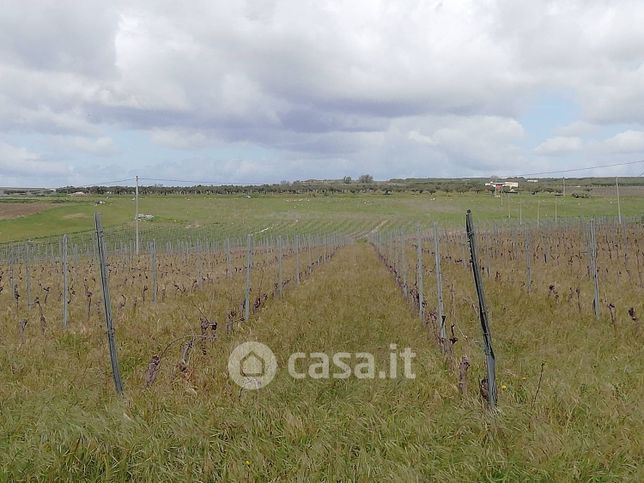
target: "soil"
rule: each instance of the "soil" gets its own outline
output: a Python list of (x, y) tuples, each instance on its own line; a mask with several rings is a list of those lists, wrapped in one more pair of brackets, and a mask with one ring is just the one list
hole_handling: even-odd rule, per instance
[(53, 206), (49, 203), (43, 203), (39, 202), (31, 203), (14, 203), (16, 202), (4, 203), (0, 202), (0, 220), (6, 219), (10, 219), (33, 214), (41, 212)]

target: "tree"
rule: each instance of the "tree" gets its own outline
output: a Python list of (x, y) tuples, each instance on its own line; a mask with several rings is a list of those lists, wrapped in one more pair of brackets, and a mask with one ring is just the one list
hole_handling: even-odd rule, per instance
[(352, 180), (353, 179), (349, 176), (345, 176), (344, 178), (343, 176), (343, 183), (346, 184), (351, 184)]
[(373, 178), (372, 176), (368, 174), (364, 174), (359, 177), (358, 182), (366, 184), (371, 183), (373, 182)]

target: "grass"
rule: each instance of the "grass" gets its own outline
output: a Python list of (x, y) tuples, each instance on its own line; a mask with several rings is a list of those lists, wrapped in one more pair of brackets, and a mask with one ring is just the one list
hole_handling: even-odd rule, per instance
[[(317, 196), (305, 195), (260, 195), (249, 198), (242, 196), (142, 196), (140, 202), (140, 212), (155, 215), (155, 221), (142, 223), (144, 227), (164, 225), (188, 231), (201, 226), (223, 234), (240, 236), (268, 228), (277, 233), (327, 232), (333, 230), (367, 232), (383, 224), (387, 227), (409, 229), (418, 223), (425, 224), (432, 221), (461, 226), (464, 212), (469, 208), (475, 209), (479, 220), (486, 221), (518, 220), (521, 215), (524, 220), (550, 220), (564, 217), (617, 216), (616, 198), (612, 197), (594, 197), (587, 199), (562, 198), (547, 194), (537, 195), (524, 194), (497, 199), (487, 194), (426, 194), (401, 193), (391, 195), (369, 194)], [(104, 226), (112, 228), (131, 224), (134, 216), (133, 196), (115, 196), (108, 198), (42, 198), (43, 201), (56, 201), (53, 207), (32, 215), (10, 219), (0, 219), (0, 242), (38, 238), (93, 230), (93, 212), (102, 212)], [(635, 196), (625, 197), (621, 200), (623, 216), (641, 216), (644, 212), (644, 198)], [(98, 200), (105, 201), (103, 205), (95, 205)]]
[[(441, 355), (428, 328), (420, 322), (371, 246), (361, 242), (340, 249), (330, 262), (319, 267), (298, 287), (291, 281), (283, 299), (270, 299), (264, 308), (229, 336), (222, 333), (227, 311), (238, 304), (242, 291), (243, 271), (228, 280), (221, 277), (224, 261), (219, 255), (161, 257), (160, 284), (167, 289), (167, 299), (156, 305), (141, 300), (147, 259), (136, 265), (114, 258), (111, 268), (113, 305), (117, 306), (121, 293), (129, 297), (123, 309), (116, 311), (116, 333), (126, 393), (121, 400), (113, 392), (99, 300), (94, 296), (88, 321), (83, 283), (96, 295), (96, 267), (85, 261), (74, 267), (72, 317), (68, 331), (59, 328), (58, 267), (43, 265), (33, 279), (55, 287), (45, 311), (49, 326), (41, 335), (35, 310), (27, 311), (22, 297), (18, 315), (6, 291), (1, 294), (0, 395), (0, 479), (256, 480), (533, 481), (642, 481), (643, 388), (642, 328), (625, 314), (631, 305), (641, 317), (644, 310), (634, 262), (642, 228), (632, 227), (627, 245), (619, 247), (610, 230), (599, 232), (603, 317), (595, 321), (590, 308), (590, 281), (584, 274), (585, 259), (566, 260), (582, 248), (578, 233), (541, 233), (532, 240), (535, 249), (533, 291), (525, 293), (525, 256), (514, 258), (517, 235), (481, 236), (481, 258), (491, 272), (485, 279), (501, 389), (498, 415), (485, 412), (477, 393), (477, 381), (485, 374), (479, 325), (469, 267), (458, 260), (463, 252), (462, 233), (447, 234), (442, 248), (447, 318), (456, 328), (455, 358), (467, 353), (471, 360), (469, 395), (461, 397), (452, 363)], [(284, 371), (291, 352), (371, 351), (379, 362), (387, 359), (390, 343), (414, 349), (416, 379), (295, 380)], [(238, 343), (250, 340), (265, 342), (275, 351), (280, 369), (273, 383), (258, 392), (241, 391), (227, 376), (227, 356)], [(174, 345), (163, 360), (157, 382), (146, 389), (142, 378), (149, 359), (175, 337), (198, 332), (198, 306), (219, 321), (219, 340), (208, 345), (206, 355), (195, 349), (186, 375), (176, 369), (180, 348)], [(275, 279), (274, 252), (257, 256), (253, 284), (255, 294), (267, 291)], [(428, 242), (424, 256), (427, 308), (434, 307), (433, 258)], [(413, 280), (415, 252), (410, 239), (405, 247), (408, 277)], [(609, 301), (617, 305), (618, 321), (613, 327), (605, 309)], [(18, 336), (17, 318), (30, 318), (24, 341)], [(580, 287), (582, 311), (567, 294)], [(292, 254), (285, 263), (286, 278), (295, 271)], [(630, 262), (613, 253), (627, 246)], [(545, 362), (540, 394), (535, 400), (541, 366)], [(555, 282), (559, 296), (556, 300), (548, 287)], [(243, 253), (238, 253), (234, 265), (243, 265)], [(397, 201), (414, 204), (410, 196)]]

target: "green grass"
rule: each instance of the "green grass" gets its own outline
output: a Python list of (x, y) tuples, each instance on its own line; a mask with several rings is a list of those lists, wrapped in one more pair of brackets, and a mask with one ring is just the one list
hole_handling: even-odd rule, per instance
[[(249, 323), (237, 325), (233, 335), (223, 333), (228, 311), (240, 308), (245, 273), (240, 269), (226, 279), (223, 253), (159, 253), (159, 304), (150, 303), (150, 262), (147, 255), (132, 260), (110, 253), (110, 284), (125, 397), (114, 394), (107, 351), (96, 260), (70, 256), (72, 295), (69, 328), (62, 329), (61, 267), (55, 259), (31, 260), (31, 295), (40, 299), (47, 325), (41, 333), (39, 308), (27, 309), (25, 265), (0, 266), (0, 480), (113, 480), (338, 481), (643, 481), (644, 365), (642, 332), (644, 255), (641, 251), (642, 225), (632, 224), (620, 231), (613, 225), (599, 225), (597, 238), (602, 316), (596, 321), (592, 309), (592, 282), (586, 271), (587, 247), (580, 227), (544, 227), (532, 233), (532, 288), (528, 294), (522, 231), (479, 233), (479, 244), (498, 368), (499, 413), (486, 412), (478, 395), (478, 382), (485, 373), (476, 296), (468, 263), (463, 229), (443, 233), (442, 252), (444, 295), (448, 325), (453, 324), (457, 340), (453, 360), (442, 357), (430, 328), (420, 322), (371, 246), (361, 241), (339, 250), (330, 263), (319, 266), (298, 288), (292, 280), (296, 262), (292, 253), (284, 260), (284, 277), (291, 280), (283, 299), (270, 299)], [(400, 195), (142, 198), (141, 212), (159, 216), (152, 226), (177, 228), (181, 236), (207, 226), (208, 234), (235, 237), (251, 232), (269, 235), (334, 231), (363, 235), (437, 220), (462, 227), (465, 208), (474, 209), (476, 225), (507, 218), (507, 202), (484, 195)], [(414, 349), (416, 379), (293, 380), (283, 369), (291, 352), (373, 352), (378, 363), (387, 359), (390, 343)], [(23, 238), (88, 229), (95, 206), (91, 200), (71, 200), (33, 216), (0, 222), (1, 236)], [(227, 376), (227, 356), (238, 343), (257, 339), (273, 348), (281, 368), (272, 384), (258, 392), (241, 391)], [(163, 357), (159, 375), (153, 387), (145, 388), (144, 373), (150, 359), (175, 338), (199, 333), (199, 308), (219, 322), (218, 340), (193, 351), (186, 375), (177, 370), (181, 344), (174, 343)], [(614, 207), (608, 198), (558, 199), (559, 216), (610, 215)], [(252, 278), (253, 295), (269, 292), (277, 279), (276, 251), (257, 253)], [(111, 230), (129, 221), (134, 202), (121, 196), (100, 207)], [(425, 296), (431, 311), (437, 300), (432, 239), (426, 237), (423, 256)], [(521, 195), (525, 219), (534, 219), (539, 199), (541, 221), (553, 218), (555, 197)], [(459, 395), (456, 365), (463, 354), (470, 357), (469, 394)], [(408, 280), (415, 280), (416, 252), (409, 238), (404, 247)], [(624, 216), (642, 213), (642, 198), (623, 200)], [(233, 267), (242, 269), (246, 254), (233, 252)], [(12, 276), (21, 296), (17, 310), (10, 285)], [(384, 249), (398, 260), (400, 244)], [(19, 320), (28, 320), (24, 336), (19, 335)], [(300, 266), (307, 264), (308, 253), (302, 248)], [(616, 322), (609, 317), (609, 303), (615, 307)], [(632, 321), (627, 309), (633, 308), (640, 322)], [(313, 260), (323, 252), (314, 247)]]
[[(170, 225), (183, 229), (187, 227), (207, 226), (222, 233), (240, 235), (268, 228), (277, 233), (302, 233), (335, 229), (367, 232), (381, 224), (388, 228), (411, 229), (418, 223), (425, 224), (436, 221), (446, 224), (462, 225), (464, 212), (469, 208), (474, 210), (479, 220), (508, 220), (518, 220), (521, 214), (524, 220), (553, 220), (557, 211), (557, 217), (617, 216), (616, 198), (610, 197), (594, 197), (587, 199), (562, 198), (547, 194), (537, 195), (523, 194), (497, 199), (488, 194), (421, 194), (403, 193), (394, 195), (370, 194), (316, 196), (304, 195), (226, 196), (142, 196), (140, 202), (140, 212), (155, 215), (155, 221), (141, 223), (145, 227), (162, 225)], [(134, 216), (134, 202), (131, 196), (107, 197), (63, 199), (60, 205), (33, 215), (7, 220), (0, 220), (0, 242), (29, 239), (93, 230), (93, 212), (102, 212), (104, 227), (116, 227), (131, 223)], [(644, 197), (622, 197), (622, 216), (641, 216), (644, 212)], [(106, 201), (104, 205), (95, 206), (98, 199)], [(54, 201), (61, 202), (61, 197), (54, 197)]]
[[(117, 339), (126, 392), (123, 400), (114, 395), (100, 313), (92, 309), (91, 320), (85, 321), (83, 295), (75, 296), (70, 327), (66, 332), (59, 328), (58, 302), (45, 310), (50, 324), (43, 336), (34, 317), (22, 344), (17, 334), (16, 313), (5, 294), (0, 326), (5, 337), (0, 348), (0, 427), (0, 479), (89, 479), (269, 481), (282, 480), (375, 481), (590, 481), (642, 481), (642, 333), (625, 315), (625, 307), (634, 302), (639, 314), (643, 308), (637, 289), (618, 273), (604, 296), (618, 305), (619, 326), (613, 331), (605, 317), (596, 322), (587, 306), (587, 282), (581, 285), (585, 311), (579, 315), (576, 303), (556, 303), (548, 297), (549, 275), (559, 273), (560, 292), (577, 283), (574, 270), (535, 262), (534, 288), (530, 297), (516, 280), (523, 276), (520, 261), (502, 265), (503, 256), (489, 254), (501, 278), (486, 278), (500, 384), (499, 414), (489, 414), (477, 396), (477, 381), (485, 373), (469, 267), (452, 262), (461, 250), (455, 242), (445, 241), (444, 276), (449, 321), (457, 326), (456, 358), (467, 353), (472, 361), (469, 396), (459, 396), (456, 373), (441, 355), (431, 335), (408, 306), (372, 247), (363, 242), (341, 249), (329, 264), (320, 266), (300, 287), (291, 287), (282, 300), (273, 300), (247, 324), (239, 326), (233, 335), (223, 335), (223, 313), (240, 292), (243, 273), (228, 282), (210, 283), (157, 305), (139, 302), (137, 309), (131, 305), (142, 285), (134, 271), (113, 260), (113, 303), (125, 292), (129, 303), (117, 316)], [(387, 358), (390, 343), (414, 349), (416, 379), (334, 380), (293, 380), (284, 369), (288, 355), (295, 351), (369, 351), (381, 362)], [(226, 359), (237, 343), (250, 340), (265, 342), (274, 350), (281, 368), (272, 384), (257, 392), (241, 391), (227, 376)], [(197, 332), (199, 314), (193, 302), (220, 321), (220, 339), (207, 346), (207, 355), (194, 351), (187, 376), (178, 374), (179, 346), (173, 347), (162, 361), (160, 376), (151, 388), (144, 388), (143, 373), (150, 358), (176, 336)], [(198, 260), (164, 260), (185, 272), (170, 271), (162, 283), (190, 284), (192, 267)], [(431, 253), (425, 255), (428, 307), (435, 301)], [(255, 276), (253, 287), (272, 285), (275, 269)], [(541, 391), (533, 406), (542, 361), (545, 365)], [(409, 245), (407, 255), (410, 278), (414, 267), (413, 248)], [(291, 257), (284, 270), (291, 274), (294, 265)], [(484, 253), (495, 246), (481, 242)], [(91, 274), (96, 267), (80, 266)], [(204, 268), (217, 275), (216, 266)]]

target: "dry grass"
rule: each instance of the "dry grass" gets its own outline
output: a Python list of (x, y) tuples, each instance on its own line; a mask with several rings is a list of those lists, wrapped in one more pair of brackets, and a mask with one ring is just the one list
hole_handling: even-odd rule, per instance
[(31, 215), (37, 213), (44, 211), (53, 207), (53, 203), (27, 202), (0, 202), (0, 220), (4, 220)]
[[(242, 271), (226, 283), (222, 257), (203, 266), (197, 258), (163, 259), (159, 285), (186, 287), (186, 292), (168, 288), (165, 301), (156, 305), (140, 300), (146, 273), (114, 264), (112, 300), (116, 307), (122, 292), (129, 299), (117, 315), (117, 338), (126, 394), (121, 401), (113, 392), (103, 324), (94, 306), (87, 321), (82, 275), (97, 270), (89, 265), (77, 273), (69, 330), (60, 329), (60, 306), (53, 288), (46, 311), (48, 326), (42, 335), (33, 308), (23, 341), (20, 337), (15, 307), (6, 290), (0, 296), (0, 381), (1, 416), (0, 473), (4, 478), (182, 480), (495, 480), (642, 480), (642, 410), (643, 382), (641, 324), (631, 320), (625, 311), (631, 306), (642, 316), (642, 288), (608, 255), (607, 246), (599, 250), (605, 301), (617, 305), (618, 320), (613, 327), (606, 308), (602, 319), (596, 322), (589, 305), (589, 285), (583, 260), (540, 262), (543, 249), (555, 253), (554, 239), (545, 232), (535, 256), (533, 288), (529, 296), (522, 285), (525, 258), (508, 254), (513, 238), (481, 240), (483, 261), (491, 267), (491, 275), (485, 279), (499, 373), (499, 414), (487, 414), (474, 388), (484, 372), (480, 333), (469, 267), (459, 262), (462, 238), (455, 236), (444, 243), (443, 262), (448, 324), (456, 323), (455, 356), (467, 354), (471, 359), (469, 396), (460, 397), (456, 368), (442, 356), (429, 329), (421, 323), (400, 294), (390, 274), (370, 246), (362, 242), (339, 250), (330, 263), (321, 266), (297, 288), (292, 281), (283, 299), (270, 299), (248, 324), (237, 324), (234, 334), (224, 334), (225, 313), (242, 298)], [(390, 342), (414, 349), (416, 379), (377, 380), (293, 380), (283, 369), (291, 351), (366, 351), (374, 353), (377, 361), (387, 357)], [(226, 364), (231, 348), (246, 340), (261, 340), (274, 350), (281, 368), (271, 385), (257, 392), (242, 391), (227, 377)], [(173, 346), (162, 360), (157, 381), (146, 389), (143, 376), (150, 358), (179, 335), (199, 333), (198, 307), (219, 322), (218, 340), (193, 351), (186, 374), (177, 369), (181, 344)], [(269, 292), (276, 277), (270, 253), (258, 259), (254, 292)], [(427, 306), (434, 307), (433, 257), (430, 249), (425, 253)], [(561, 252), (579, 250), (572, 232), (562, 239)], [(575, 297), (568, 302), (568, 290), (579, 286), (583, 304), (580, 314)], [(32, 277), (45, 284), (56, 267), (46, 267)], [(408, 273), (413, 280), (414, 248), (407, 244)], [(627, 245), (634, 253), (641, 242), (640, 227)], [(545, 365), (539, 396), (533, 404), (542, 361)], [(202, 268), (201, 282), (193, 286), (198, 263)], [(285, 263), (285, 273), (294, 273), (293, 257)], [(555, 281), (559, 296), (556, 300), (548, 286)], [(241, 254), (234, 265), (244, 264)], [(19, 310), (25, 315), (24, 297)]]

